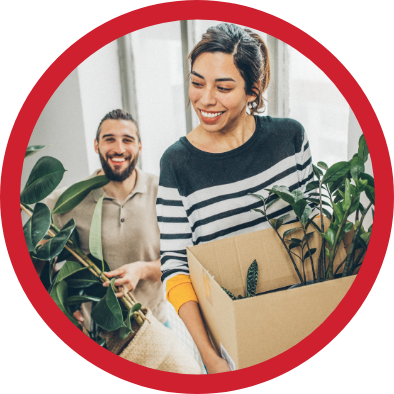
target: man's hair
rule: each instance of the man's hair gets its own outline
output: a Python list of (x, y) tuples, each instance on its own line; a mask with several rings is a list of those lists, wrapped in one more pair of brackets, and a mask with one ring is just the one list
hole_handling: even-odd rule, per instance
[(136, 121), (132, 116), (132, 115), (125, 111), (121, 109), (115, 109), (106, 114), (101, 120), (96, 133), (96, 139), (98, 143), (99, 141), (99, 137), (101, 130), (101, 126), (104, 121), (109, 120), (126, 120), (131, 121), (135, 124), (137, 132), (138, 142), (142, 141), (141, 140), (138, 125)]

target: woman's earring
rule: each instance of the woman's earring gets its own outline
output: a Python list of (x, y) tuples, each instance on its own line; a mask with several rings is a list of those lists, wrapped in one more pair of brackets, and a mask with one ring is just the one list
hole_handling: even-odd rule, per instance
[(252, 105), (253, 108), (256, 108), (257, 107), (257, 103), (255, 102), (253, 102)]

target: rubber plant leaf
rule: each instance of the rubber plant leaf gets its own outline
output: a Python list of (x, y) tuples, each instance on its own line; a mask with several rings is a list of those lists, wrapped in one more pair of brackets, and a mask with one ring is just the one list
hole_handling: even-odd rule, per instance
[(72, 261), (66, 261), (60, 270), (55, 280), (55, 284), (59, 283), (59, 282), (68, 278), (74, 274), (81, 271), (88, 269), (88, 267), (82, 267), (79, 263)]
[(365, 163), (368, 159), (369, 152), (367, 144), (365, 138), (366, 137), (362, 134), (359, 140), (358, 153), (358, 157)]
[(28, 146), (26, 151), (25, 154), (25, 158), (31, 156), (45, 148), (47, 146), (41, 145), (34, 145), (32, 146)]
[(51, 260), (55, 257), (59, 255), (65, 246), (73, 231), (75, 227), (74, 219), (70, 219), (70, 221), (63, 227), (59, 233), (58, 233), (52, 238), (45, 243), (42, 247), (37, 250), (36, 255), (38, 259), (46, 261)]
[(132, 330), (131, 323), (131, 318), (133, 317), (134, 313), (135, 312), (139, 311), (141, 308), (141, 304), (136, 302), (128, 312), (127, 316), (124, 322), (125, 327), (121, 327), (119, 333), (119, 335), (121, 339), (126, 339), (129, 334), (135, 332)]
[(25, 240), (29, 253), (34, 251), (35, 249), (32, 242), (31, 235), (31, 217), (30, 217), (23, 227), (24, 236)]
[(342, 161), (334, 164), (328, 169), (323, 177), (322, 182), (323, 183), (325, 184), (338, 181), (340, 179), (346, 175), (350, 168), (351, 163)]
[(61, 181), (63, 177), (65, 170), (62, 164), (59, 160), (48, 156), (44, 156), (37, 161), (30, 174), (24, 189), (21, 194), (20, 199), (22, 203), (29, 204), (33, 204), (42, 200), (55, 190)]
[(62, 281), (53, 287), (51, 292), (50, 293), (51, 298), (54, 300), (57, 305), (61, 310), (69, 319), (76, 327), (80, 328), (80, 326), (77, 320), (72, 315), (68, 309), (64, 304), (65, 300), (67, 297), (68, 291), (68, 287), (66, 281)]
[(110, 180), (104, 175), (100, 176), (96, 176), (92, 178), (79, 182), (71, 186), (63, 192), (57, 201), (55, 206), (53, 210), (53, 214), (62, 214), (67, 212), (74, 208), (81, 202), (82, 202), (91, 191), (99, 188), (104, 186), (109, 183)]
[(34, 208), (33, 214), (31, 218), (31, 237), (32, 243), (34, 247), (43, 239), (47, 232), (50, 226), (51, 222), (51, 216), (49, 208), (45, 204), (41, 203), (37, 203)]
[(66, 305), (76, 305), (87, 302), (98, 302), (102, 299), (98, 297), (87, 296), (83, 296), (75, 295), (77, 296), (72, 296), (67, 298), (64, 303)]
[(98, 260), (100, 260), (102, 266), (102, 270), (104, 273), (104, 267), (102, 247), (102, 209), (104, 193), (99, 199), (94, 210), (90, 229), (89, 240), (89, 245), (90, 253)]
[(116, 296), (113, 288), (116, 278), (113, 278), (110, 285), (107, 289), (107, 291), (105, 295), (97, 305), (92, 309), (91, 316), (94, 321), (102, 328), (106, 330), (111, 331), (118, 329), (125, 326), (123, 320), (122, 311), (118, 300)]
[(258, 278), (258, 265), (256, 261), (257, 260), (254, 260), (248, 269), (247, 275), (246, 288), (246, 297), (252, 297), (256, 295), (257, 282)]

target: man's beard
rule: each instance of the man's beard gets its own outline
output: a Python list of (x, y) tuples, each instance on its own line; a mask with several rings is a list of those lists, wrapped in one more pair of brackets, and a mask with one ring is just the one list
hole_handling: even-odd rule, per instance
[(99, 156), (102, 167), (105, 174), (111, 181), (118, 182), (122, 182), (129, 178), (133, 172), (135, 168), (138, 161), (138, 156), (139, 158), (138, 152), (134, 157), (131, 161), (131, 156), (119, 155), (114, 155), (109, 157), (123, 157), (127, 160), (129, 160), (129, 166), (122, 171), (114, 171), (111, 167), (107, 160), (103, 156), (99, 150)]

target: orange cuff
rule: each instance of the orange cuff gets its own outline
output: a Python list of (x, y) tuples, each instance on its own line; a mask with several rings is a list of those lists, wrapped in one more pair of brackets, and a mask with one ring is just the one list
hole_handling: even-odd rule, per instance
[(198, 302), (195, 292), (190, 279), (190, 275), (178, 275), (166, 281), (166, 297), (168, 301), (172, 304), (178, 314), (178, 312), (180, 307), (185, 303), (189, 301), (194, 301)]

